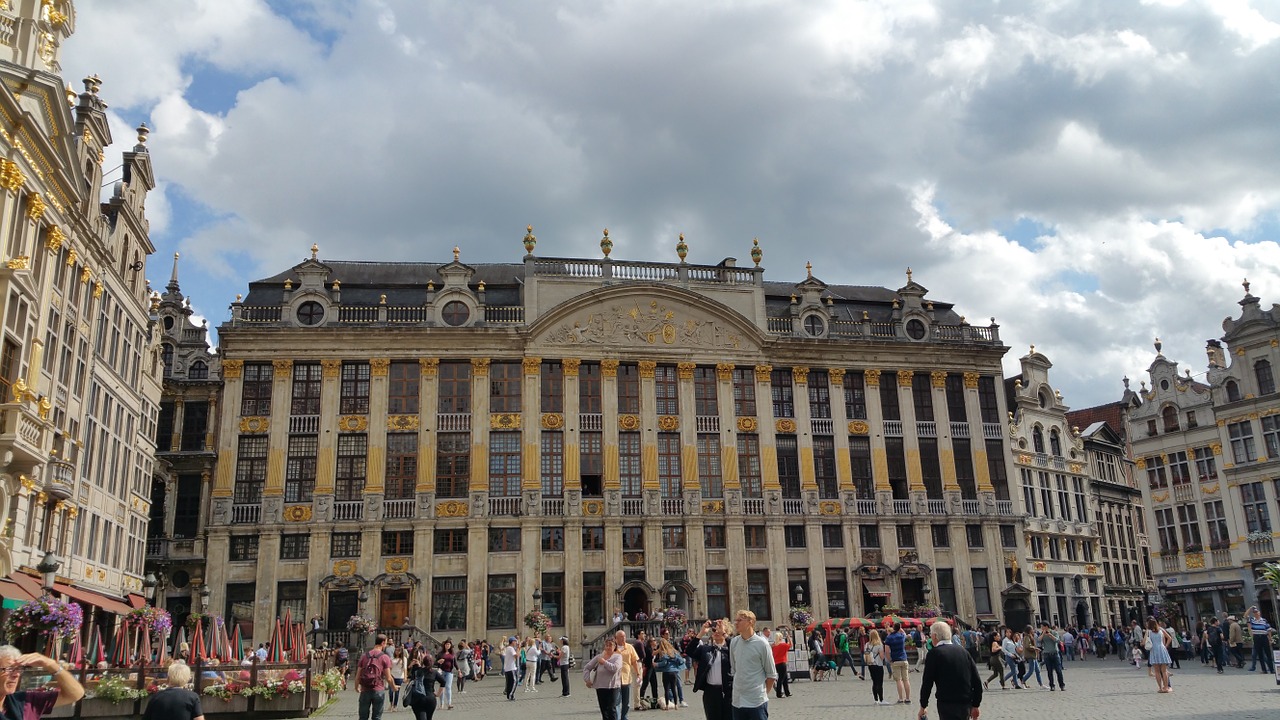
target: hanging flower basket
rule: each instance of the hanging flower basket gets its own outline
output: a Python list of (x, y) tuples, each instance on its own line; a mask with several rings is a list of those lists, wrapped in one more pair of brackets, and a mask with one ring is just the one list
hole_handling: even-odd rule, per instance
[(551, 624), (551, 620), (548, 615), (540, 610), (531, 610), (523, 619), (525, 626), (531, 629), (538, 634), (545, 633)]
[(189, 632), (193, 632), (196, 626), (197, 622), (200, 622), (202, 628), (208, 628), (210, 623), (213, 621), (213, 616), (209, 614), (196, 612), (192, 612), (186, 617), (185, 626)]
[(685, 610), (678, 607), (673, 606), (667, 608), (662, 611), (662, 619), (664, 624), (671, 630), (674, 635), (683, 633), (688, 622), (688, 616)]
[(129, 626), (136, 628), (146, 628), (154, 638), (162, 637), (172, 629), (172, 617), (166, 610), (149, 606), (135, 609), (126, 616), (125, 621)]
[(813, 618), (811, 608), (807, 605), (800, 604), (791, 607), (789, 615), (791, 621), (794, 626), (804, 628), (813, 622)]
[(359, 615), (352, 615), (347, 622), (347, 630), (351, 632), (364, 634), (374, 631), (376, 626), (373, 620), (367, 616)]
[(83, 621), (83, 610), (77, 603), (54, 599), (47, 595), (26, 603), (11, 612), (5, 623), (4, 629), (7, 636), (11, 641), (33, 632), (43, 636), (52, 635), (67, 638), (73, 637), (78, 633)]

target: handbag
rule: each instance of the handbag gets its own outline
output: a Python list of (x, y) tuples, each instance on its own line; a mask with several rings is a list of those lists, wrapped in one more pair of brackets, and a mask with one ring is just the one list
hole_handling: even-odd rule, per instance
[(403, 706), (408, 707), (425, 704), (428, 700), (428, 696), (424, 684), (422, 677), (420, 675), (410, 680), (406, 686), (404, 691)]
[(1144, 646), (1145, 650), (1150, 651), (1153, 647), (1153, 643), (1150, 632), (1145, 637)]

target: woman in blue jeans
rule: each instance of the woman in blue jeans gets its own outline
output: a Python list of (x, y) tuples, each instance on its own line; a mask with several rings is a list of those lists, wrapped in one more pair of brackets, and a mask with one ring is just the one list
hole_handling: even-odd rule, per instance
[(1020, 679), (1021, 683), (1026, 687), (1028, 678), (1034, 673), (1038, 686), (1043, 689), (1044, 685), (1040, 674), (1039, 649), (1036, 645), (1034, 630), (1029, 624), (1024, 631), (1022, 640), (1024, 651), (1024, 659), (1027, 665), (1027, 669)]

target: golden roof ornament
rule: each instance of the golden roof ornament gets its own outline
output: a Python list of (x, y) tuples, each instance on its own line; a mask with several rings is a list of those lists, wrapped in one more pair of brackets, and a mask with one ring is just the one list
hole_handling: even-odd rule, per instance
[(340, 291), (340, 280), (335, 279), (332, 284), (331, 289), (334, 291)]
[(382, 305), (386, 305), (387, 303), (387, 298), (386, 294), (381, 294), (380, 297), (379, 304)]
[(676, 251), (680, 261), (684, 264), (688, 251), (688, 246), (685, 241), (683, 233), (680, 233), (678, 237), (678, 242), (676, 246)]
[(526, 250), (526, 253), (532, 255), (537, 241), (532, 231), (533, 229), (531, 224), (526, 227), (527, 232), (523, 239), (523, 243)]
[(453, 249), (453, 262), (459, 262), (460, 253), (460, 249), (457, 245)]
[(485, 283), (483, 280), (478, 283), (478, 292), (485, 292)]
[(284, 283), (284, 291), (291, 291), (293, 287), (292, 280), (287, 278)]
[(750, 253), (752, 259), (755, 266), (759, 266), (762, 260), (763, 252), (759, 245), (759, 241), (758, 238), (753, 238), (753, 244)]
[(434, 282), (433, 280), (429, 280), (427, 284), (427, 288), (428, 292), (434, 292), (435, 288)]
[(796, 294), (792, 293), (790, 296), (790, 303), (794, 305), (795, 304), (796, 304), (798, 299)]
[(317, 260), (319, 247), (314, 242), (310, 249), (311, 253), (311, 260)]
[(243, 298), (242, 294), (238, 293), (237, 293), (235, 297), (235, 302), (239, 303), (242, 302), (242, 298)]
[(150, 130), (144, 121), (136, 129), (137, 137), (137, 141), (139, 145), (145, 146)]
[(600, 247), (605, 257), (607, 258), (612, 250), (613, 244), (612, 240), (609, 237), (609, 231), (606, 227), (603, 231), (603, 236), (600, 242)]

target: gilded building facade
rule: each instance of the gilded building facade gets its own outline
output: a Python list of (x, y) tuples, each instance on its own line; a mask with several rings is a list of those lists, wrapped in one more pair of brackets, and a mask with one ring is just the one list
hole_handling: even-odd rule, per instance
[(1027, 576), (1038, 618), (1062, 626), (1091, 627), (1102, 614), (1104, 587), (1096, 524), (1097, 510), (1089, 491), (1088, 459), (1079, 429), (1070, 426), (1061, 394), (1049, 381), (1050, 360), (1032, 347), (1030, 353), (1020, 359), (1021, 374), (1005, 382), (1011, 410), (1010, 433), (1021, 507), (1027, 518)]
[(208, 581), (214, 610), (260, 629), (286, 609), (339, 630), (359, 610), (386, 627), (409, 622), (438, 635), (477, 637), (523, 629), (522, 617), (537, 604), (575, 641), (601, 632), (615, 610), (650, 613), (673, 602), (698, 618), (749, 606), (767, 623), (782, 623), (798, 601), (822, 618), (862, 614), (887, 606), (938, 604), (969, 619), (997, 616), (1009, 552), (1021, 553), (1022, 521), (1010, 496), (999, 327), (971, 325), (910, 277), (898, 290), (826, 284), (809, 272), (801, 282), (765, 281), (760, 246), (751, 247), (753, 266), (690, 264), (682, 237), (674, 263), (613, 260), (607, 231), (597, 259), (540, 257), (531, 231), (522, 263), (467, 265), (458, 253), (443, 264), (322, 261), (318, 253), (277, 275), (252, 283), (218, 333), (224, 383), (208, 534)]
[(46, 557), (59, 563), (54, 591), (107, 614), (126, 612), (139, 601), (154, 454), (152, 438), (160, 392), (157, 347), (148, 308), (144, 263), (152, 251), (144, 205), (154, 182), (143, 126), (104, 202), (100, 200), (106, 147), (112, 143), (98, 77), (86, 78), (78, 96), (59, 76), (60, 45), (74, 31), (74, 5), (65, 1), (15, 0), (0, 4), (0, 237), (3, 243), (0, 284), (4, 323), (0, 352), (0, 453), (6, 458), (0, 472), (0, 507), (5, 508), (7, 525), (0, 542), (0, 587), (9, 606), (42, 592), (36, 569)]

